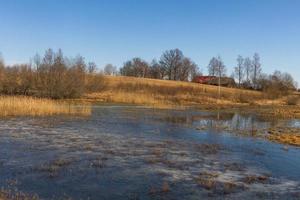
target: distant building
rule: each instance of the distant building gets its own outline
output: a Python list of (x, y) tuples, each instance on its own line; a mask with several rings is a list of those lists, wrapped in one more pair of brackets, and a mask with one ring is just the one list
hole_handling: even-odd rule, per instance
[(194, 76), (193, 82), (203, 84), (208, 84), (209, 81), (214, 79), (218, 77), (214, 76), (196, 76), (195, 78)]
[[(213, 76), (196, 76), (193, 80), (193, 82), (202, 84), (215, 85), (219, 85), (219, 77)], [(221, 77), (220, 81), (220, 85), (226, 87), (235, 87), (236, 85), (236, 84), (233, 78), (225, 77)]]

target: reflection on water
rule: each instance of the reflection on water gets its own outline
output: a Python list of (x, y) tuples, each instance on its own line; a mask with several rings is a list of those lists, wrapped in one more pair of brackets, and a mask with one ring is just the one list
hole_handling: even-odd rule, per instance
[(281, 126), (299, 126), (299, 120), (270, 120), (262, 119), (254, 115), (245, 115), (237, 113), (204, 112), (193, 110), (163, 110), (124, 106), (99, 106), (93, 108), (92, 116), (85, 118), (54, 117), (36, 118), (19, 118), (0, 120), (0, 188), (7, 190), (19, 190), (26, 193), (37, 194), (43, 199), (58, 199), (62, 198), (83, 199), (199, 199), (203, 198), (254, 199), (271, 199), (278, 198), (299, 199), (300, 195), (300, 155), (300, 149), (295, 147), (289, 147), (287, 151), (282, 145), (253, 137), (240, 137), (235, 130), (252, 132), (257, 129)]
[(212, 112), (204, 112), (186, 111), (182, 113), (176, 113), (170, 112), (165, 116), (158, 119), (160, 120), (176, 124), (180, 124), (185, 126), (190, 125), (188, 126), (193, 126), (204, 127), (210, 129), (218, 129), (222, 128), (222, 130), (226, 129), (235, 130), (242, 130), (251, 131), (259, 129), (266, 129), (272, 127), (300, 127), (300, 123), (299, 120), (281, 120), (273, 118), (271, 119), (265, 119), (254, 114), (242, 114), (238, 112), (222, 112), (218, 111)]

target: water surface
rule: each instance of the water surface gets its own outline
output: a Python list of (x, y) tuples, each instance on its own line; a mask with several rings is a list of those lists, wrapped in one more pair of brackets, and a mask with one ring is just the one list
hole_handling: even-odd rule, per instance
[(244, 115), (237, 113), (206, 112), (194, 110), (172, 110), (154, 109), (131, 106), (93, 106), (93, 114), (89, 117), (51, 117), (31, 118), (27, 117), (4, 119), (0, 119), (0, 188), (17, 192), (21, 191), (28, 194), (37, 194), (40, 199), (180, 199), (220, 198), (237, 199), (300, 199), (300, 148), (278, 144), (247, 134), (259, 128), (266, 128), (280, 126), (299, 127), (299, 120), (270, 120), (262, 119), (254, 115)]

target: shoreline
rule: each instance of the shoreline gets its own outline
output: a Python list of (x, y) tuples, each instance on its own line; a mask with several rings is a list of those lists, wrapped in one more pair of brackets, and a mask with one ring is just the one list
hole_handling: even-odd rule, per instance
[(206, 104), (187, 104), (183, 105), (169, 104), (161, 104), (139, 103), (129, 102), (107, 101), (102, 100), (104, 99), (84, 98), (80, 98), (82, 99), (77, 99), (69, 100), (74, 102), (89, 103), (93, 105), (114, 105), (135, 106), (139, 106), (148, 108), (161, 109), (173, 109), (177, 110), (190, 109), (194, 109), (206, 111), (219, 111), (226, 112), (226, 111), (230, 112), (234, 110), (248, 114), (254, 113), (262, 117), (276, 118), (285, 119), (300, 119), (300, 105), (286, 105), (282, 104), (278, 105), (274, 104), (243, 104), (239, 103), (223, 104), (214, 103)]
[[(15, 117), (30, 116), (34, 117), (60, 115), (91, 115), (92, 105), (98, 105), (105, 106), (109, 105), (126, 106), (138, 106), (155, 109), (185, 110), (189, 109), (202, 111), (215, 112), (238, 112), (242, 114), (252, 114), (265, 119), (284, 119), (288, 120), (295, 119), (300, 119), (300, 107), (293, 105), (261, 105), (239, 104), (211, 104), (183, 105), (166, 105), (162, 104), (156, 105), (154, 104), (150, 105), (145, 103), (143, 104), (119, 102), (104, 102), (98, 99), (94, 99), (84, 98), (76, 99), (56, 100), (42, 99), (30, 97), (1, 96), (0, 102), (4, 100), (9, 101), (11, 110), (6, 108), (2, 102), (2, 107), (8, 109), (4, 113), (0, 113), (0, 116), (5, 118), (10, 116)], [(294, 129), (290, 127), (275, 127), (275, 129), (269, 130), (257, 130), (258, 135), (263, 135), (262, 132), (268, 132), (268, 134), (263, 136), (262, 138), (275, 142), (300, 147), (300, 128)], [(70, 105), (90, 105), (88, 107), (84, 106), (84, 109), (79, 109), (75, 106)], [(18, 105), (13, 105), (17, 99)], [(39, 108), (40, 104), (44, 107)]]

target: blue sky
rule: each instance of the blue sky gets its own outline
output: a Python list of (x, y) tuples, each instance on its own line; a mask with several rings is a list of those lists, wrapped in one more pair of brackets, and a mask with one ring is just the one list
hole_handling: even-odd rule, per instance
[(56, 49), (62, 48), (66, 56), (83, 55), (87, 61), (91, 60), (96, 62), (101, 67), (108, 63), (121, 66), (123, 62), (137, 56), (149, 61), (153, 58), (159, 58), (163, 51), (174, 48), (180, 48), (185, 55), (191, 58), (206, 72), (206, 67), (211, 57), (221, 55), (230, 72), (235, 65), (237, 55), (250, 56), (257, 52), (261, 55), (263, 71), (269, 73), (277, 69), (289, 72), (300, 82), (300, 0), (294, 0), (167, 0), (0, 0), (0, 51), (8, 64), (26, 62), (36, 53), (44, 54), (45, 49), (50, 48)]

